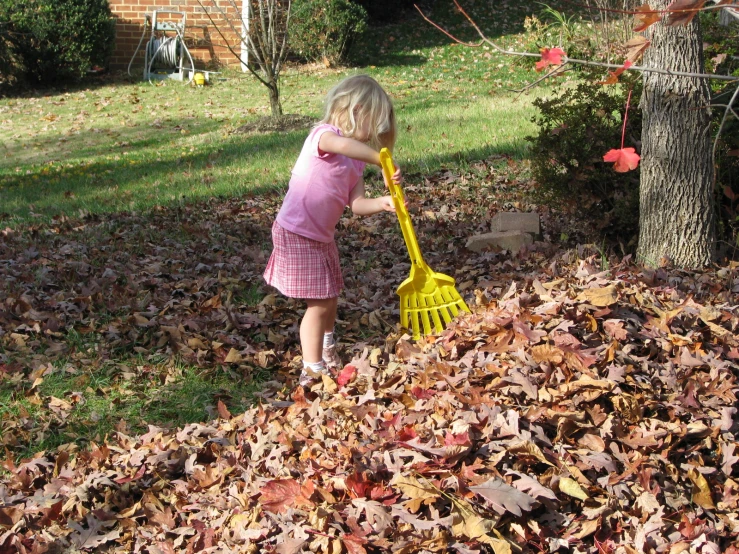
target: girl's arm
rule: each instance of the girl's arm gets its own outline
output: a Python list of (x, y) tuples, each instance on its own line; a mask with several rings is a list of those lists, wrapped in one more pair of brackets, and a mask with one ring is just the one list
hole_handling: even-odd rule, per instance
[(386, 196), (375, 198), (367, 198), (365, 195), (365, 187), (363, 178), (360, 178), (352, 191), (350, 195), (349, 204), (354, 214), (362, 216), (372, 215), (383, 211), (396, 212), (391, 196)]
[[(325, 152), (343, 155), (356, 160), (375, 165), (380, 166), (380, 157), (378, 152), (371, 147), (364, 143), (351, 138), (343, 137), (331, 131), (326, 131), (321, 134), (318, 146), (320, 150)], [(396, 165), (393, 180), (401, 183), (402, 177), (400, 169)]]
[(380, 165), (380, 160), (379, 153), (366, 144), (351, 138), (343, 137), (331, 131), (325, 131), (320, 137), (318, 146), (321, 151), (343, 155), (356, 160), (375, 165)]

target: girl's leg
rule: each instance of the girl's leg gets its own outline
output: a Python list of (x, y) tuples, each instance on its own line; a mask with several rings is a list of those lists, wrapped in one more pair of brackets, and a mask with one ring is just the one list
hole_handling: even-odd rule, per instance
[(301, 346), (304, 363), (317, 363), (322, 361), (323, 341), (323, 336), (326, 331), (333, 329), (336, 316), (338, 298), (332, 298), (330, 299), (307, 299), (307, 308), (300, 326), (300, 334)]

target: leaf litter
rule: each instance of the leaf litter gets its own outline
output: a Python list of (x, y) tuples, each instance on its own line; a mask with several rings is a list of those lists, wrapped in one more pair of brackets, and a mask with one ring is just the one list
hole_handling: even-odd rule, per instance
[[(297, 329), (301, 305), (260, 287), (260, 274), (270, 250), (269, 227), (281, 200), (277, 195), (163, 209), (144, 215), (86, 216), (20, 230), (5, 229), (0, 238), (0, 272), (6, 285), (0, 295), (0, 379), (17, 384), (20, 394), (35, 395), (36, 381), (59, 365), (98, 368), (134, 355), (185, 359), (206, 371), (223, 370), (246, 380), (255, 368), (270, 368), (275, 378), (264, 385), (258, 406), (233, 415), (219, 398), (214, 420), (172, 428), (152, 425), (139, 436), (124, 427), (83, 449), (73, 443), (17, 461), (12, 450), (38, 430), (21, 417), (0, 421), (6, 452), (0, 484), (0, 554), (81, 551), (116, 552), (532, 552), (737, 552), (739, 499), (736, 409), (738, 344), (737, 275), (733, 267), (698, 272), (638, 269), (628, 258), (609, 264), (586, 248), (565, 251), (540, 241), (521, 253), (463, 251), (466, 234), (485, 229), (490, 213), (504, 207), (507, 180), (486, 167), (471, 168), (471, 174), (440, 173), (408, 187), (420, 242), (431, 265), (455, 276), (474, 313), (458, 318), (442, 335), (414, 342), (393, 328), (397, 313), (394, 289), (408, 271), (400, 235), (383, 217), (343, 219), (339, 233), (348, 289), (340, 303), (338, 328), (349, 364), (306, 389), (296, 386)], [(85, 393), (73, 393), (63, 398), (37, 398), (49, 410), (47, 426), (61, 425)], [(76, 334), (95, 337), (95, 348), (82, 349), (69, 339)], [(540, 208), (546, 227), (556, 234), (556, 217)]]

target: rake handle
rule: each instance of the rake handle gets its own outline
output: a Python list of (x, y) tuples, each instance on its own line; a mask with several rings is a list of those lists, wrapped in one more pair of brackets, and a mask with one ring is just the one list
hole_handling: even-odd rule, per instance
[(414, 228), (405, 204), (405, 198), (401, 185), (392, 179), (395, 169), (390, 152), (387, 148), (383, 148), (380, 152), (380, 158), (382, 171), (390, 192), (396, 212), (412, 265), (412, 272), (417, 268), (423, 271), (428, 270), (420, 250)]

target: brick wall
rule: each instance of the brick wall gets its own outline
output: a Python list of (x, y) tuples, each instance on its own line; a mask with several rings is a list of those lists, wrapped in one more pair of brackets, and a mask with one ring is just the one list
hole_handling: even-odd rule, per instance
[[(214, 65), (236, 65), (240, 61), (230, 53), (224, 41), (210, 22), (205, 12), (207, 10), (235, 51), (240, 54), (240, 41), (215, 7), (212, 0), (201, 0), (203, 7), (198, 4), (197, 0), (109, 0), (111, 10), (117, 21), (116, 28), (116, 43), (111, 62), (111, 69), (126, 69), (139, 42), (144, 31), (145, 13), (151, 13), (155, 9), (170, 9), (186, 13), (186, 44), (195, 62), (196, 68), (210, 68)], [(221, 8), (227, 12), (236, 28), (240, 30), (240, 20), (241, 0), (234, 0), (237, 10), (233, 10), (232, 3), (228, 0), (216, 0)], [(139, 76), (143, 67), (144, 57), (143, 51), (152, 31), (147, 27), (145, 37), (132, 65), (132, 73)]]

